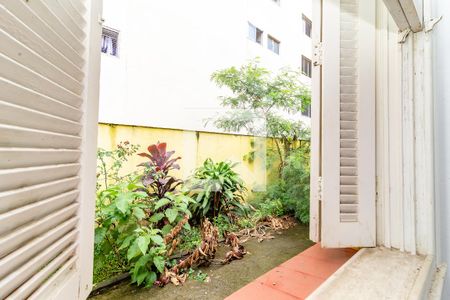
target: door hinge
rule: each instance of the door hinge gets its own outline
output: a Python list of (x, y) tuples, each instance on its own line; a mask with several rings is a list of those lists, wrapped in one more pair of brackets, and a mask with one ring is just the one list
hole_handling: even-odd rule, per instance
[(440, 17), (434, 18), (430, 20), (427, 22), (426, 22), (424, 30), (426, 34), (427, 33), (433, 30), (433, 29), (438, 22), (441, 21), (442, 17), (441, 15)]
[(105, 20), (101, 14), (98, 15), (98, 20), (97, 20), (99, 25), (103, 25), (105, 21)]
[(404, 30), (399, 33), (398, 42), (400, 44), (406, 43), (405, 42), (406, 40), (412, 31), (410, 31), (412, 30), (408, 28)]
[(322, 184), (323, 186), (322, 178), (320, 175), (317, 180), (318, 180), (317, 188), (318, 190), (317, 194), (318, 196), (318, 200), (321, 201), (322, 199)]
[(322, 64), (322, 42), (317, 42), (313, 47), (313, 65), (316, 66), (321, 66)]

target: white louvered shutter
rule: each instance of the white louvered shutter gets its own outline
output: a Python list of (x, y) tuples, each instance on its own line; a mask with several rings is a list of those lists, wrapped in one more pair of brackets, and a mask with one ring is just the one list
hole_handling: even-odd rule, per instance
[[(91, 287), (91, 273), (92, 247), (86, 246), (92, 244), (93, 212), (95, 176), (95, 150), (98, 74), (89, 74), (97, 63), (100, 55), (92, 52), (90, 48), (99, 50), (100, 35), (93, 38), (93, 33), (100, 33), (98, 22), (91, 22), (91, 15), (100, 12), (100, 5), (80, 0), (0, 0), (0, 299), (77, 299), (86, 297)], [(92, 197), (85, 197), (87, 189), (92, 193)], [(88, 160), (94, 161), (94, 167), (87, 164)]]
[(312, 154), (320, 156), (321, 190), (320, 238), (323, 247), (350, 247), (375, 246), (376, 241), (375, 212), (375, 10), (375, 0), (323, 0), (322, 39), (322, 56), (321, 77), (314, 78), (321, 81), (321, 114), (316, 114), (315, 118), (320, 118), (321, 142), (321, 151)]

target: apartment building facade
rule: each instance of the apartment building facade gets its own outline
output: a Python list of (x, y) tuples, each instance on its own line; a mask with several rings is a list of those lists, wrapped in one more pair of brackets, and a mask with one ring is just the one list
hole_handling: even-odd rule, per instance
[[(120, 1), (104, 0), (100, 95), (100, 109), (99, 122), (115, 124), (202, 131), (218, 131), (211, 123), (205, 124), (205, 120), (220, 113), (220, 100), (217, 98), (227, 92), (218, 88), (210, 79), (211, 74), (218, 69), (241, 65), (253, 59), (257, 58), (262, 66), (274, 71), (284, 67), (302, 70), (302, 80), (306, 85), (310, 85), (312, 68), (311, 63), (311, 11), (312, 1), (285, 0), (177, 1)], [(309, 123), (309, 113), (305, 112), (301, 118)]]

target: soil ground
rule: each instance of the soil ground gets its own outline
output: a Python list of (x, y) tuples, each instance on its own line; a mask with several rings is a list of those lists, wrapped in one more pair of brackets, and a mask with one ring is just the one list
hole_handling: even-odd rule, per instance
[[(241, 260), (234, 261), (226, 265), (212, 265), (208, 267), (200, 268), (203, 272), (208, 274), (210, 278), (210, 282), (200, 282), (189, 278), (183, 286), (175, 286), (170, 284), (162, 288), (155, 287), (151, 288), (139, 288), (130, 284), (126, 281), (105, 290), (100, 294), (89, 298), (95, 300), (142, 300), (153, 299), (157, 300), (186, 299), (196, 299), (194, 300), (206, 299), (210, 300), (217, 299), (223, 299), (234, 292), (273, 268), (301, 252), (313, 244), (308, 238), (308, 226), (298, 225), (290, 229), (279, 231), (280, 234), (274, 233), (275, 239), (270, 240), (266, 240), (260, 243), (255, 239), (251, 239), (243, 244), (248, 254)], [(228, 249), (221, 246), (215, 258), (222, 258)]]

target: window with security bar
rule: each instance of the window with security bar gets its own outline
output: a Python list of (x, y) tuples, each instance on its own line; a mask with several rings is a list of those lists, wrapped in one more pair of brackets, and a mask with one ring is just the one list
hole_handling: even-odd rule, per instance
[(109, 28), (104, 27), (102, 30), (102, 39), (101, 52), (107, 54), (114, 56), (118, 56), (118, 38), (119, 32), (116, 30)]

